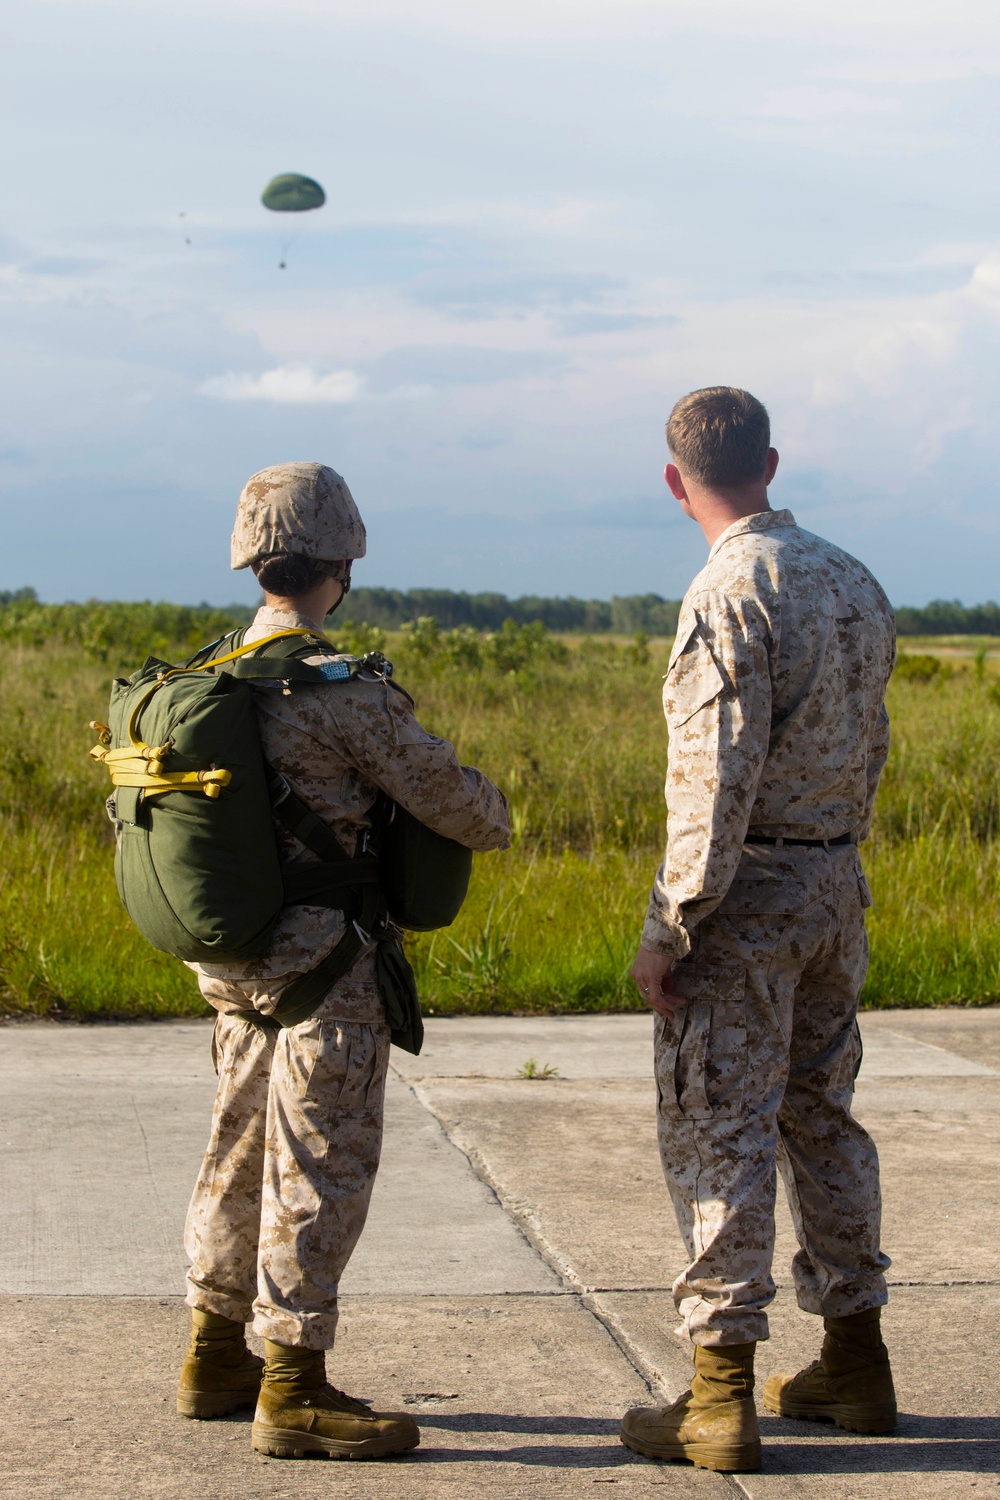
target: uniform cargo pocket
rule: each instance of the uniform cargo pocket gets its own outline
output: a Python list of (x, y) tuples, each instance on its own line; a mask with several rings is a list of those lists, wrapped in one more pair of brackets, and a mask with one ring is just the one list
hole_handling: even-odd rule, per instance
[(747, 1064), (747, 1033), (744, 970), (683, 963), (673, 971), (672, 990), (688, 1001), (672, 1018), (658, 1023), (656, 1037), (656, 1070), (660, 1110), (666, 1117), (695, 1119), (736, 1118), (742, 1115)]

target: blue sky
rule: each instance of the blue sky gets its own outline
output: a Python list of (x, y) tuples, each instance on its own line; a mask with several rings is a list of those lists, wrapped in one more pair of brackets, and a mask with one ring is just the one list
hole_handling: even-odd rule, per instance
[[(0, 588), (33, 584), (44, 598), (252, 599), (253, 580), (228, 572), (228, 535), (238, 489), (254, 469), (286, 459), (323, 459), (346, 475), (370, 528), (357, 583), (589, 595), (652, 591), (676, 598), (704, 559), (704, 543), (665, 491), (663, 421), (677, 395), (708, 382), (745, 384), (768, 404), (782, 461), (770, 498), (870, 563), (897, 604), (1000, 596), (1000, 508), (997, 497), (1000, 300), (1000, 13), (992, 2), (802, 0), (422, 0), (144, 0), (143, 5), (39, 0), (6, 22), (0, 122), (9, 150), (0, 220), (0, 500), (5, 512)], [(327, 206), (291, 221), (259, 205), (264, 183), (278, 171), (305, 171), (325, 184)]]

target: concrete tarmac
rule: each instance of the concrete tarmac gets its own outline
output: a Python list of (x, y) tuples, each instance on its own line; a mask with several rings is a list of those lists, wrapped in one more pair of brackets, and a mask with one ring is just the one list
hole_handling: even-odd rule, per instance
[[(824, 1427), (761, 1417), (766, 1457), (761, 1475), (723, 1476), (638, 1459), (619, 1446), (616, 1425), (627, 1406), (674, 1396), (687, 1384), (690, 1365), (675, 1337), (670, 1285), (684, 1259), (657, 1161), (649, 1017), (431, 1019), (420, 1058), (393, 1051), (385, 1148), (367, 1229), (343, 1282), (343, 1318), (330, 1376), (346, 1389), (416, 1414), (424, 1433), (421, 1450), (402, 1460), (367, 1465), (269, 1460), (249, 1451), (249, 1413), (210, 1423), (185, 1422), (173, 1414), (174, 1385), (187, 1334), (181, 1225), (208, 1127), (213, 1087), (209, 1022), (80, 1027), (13, 1024), (0, 1029), (0, 1297), (11, 1358), (0, 1422), (0, 1497), (99, 1500), (374, 1497), (577, 1496), (605, 1483), (628, 1495), (744, 1496), (770, 1500), (920, 1500), (1000, 1494), (1000, 1211), (996, 1182), (1000, 1127), (1000, 1009), (881, 1012), (862, 1017), (865, 1054), (855, 1108), (880, 1147), (885, 1199), (884, 1246), (893, 1259), (886, 1325), (903, 1416), (896, 1436), (863, 1439)], [(797, 1310), (787, 1274), (794, 1242), (785, 1205), (780, 1205), (771, 1339), (758, 1350), (758, 1377), (805, 1363), (818, 1352), (819, 1321)], [(550, 1077), (520, 1078), (529, 1058)]]

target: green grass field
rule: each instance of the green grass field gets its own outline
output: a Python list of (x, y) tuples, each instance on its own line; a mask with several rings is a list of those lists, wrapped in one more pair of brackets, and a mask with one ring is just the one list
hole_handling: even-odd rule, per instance
[[(425, 723), (500, 783), (511, 798), (516, 841), (510, 854), (477, 858), (471, 895), (455, 927), (414, 941), (411, 951), (427, 1010), (438, 1014), (474, 1011), (588, 1011), (638, 1008), (626, 976), (663, 837), (662, 785), (667, 741), (658, 700), (668, 643), (587, 638), (557, 639), (529, 626), (485, 637), (423, 625), (386, 643)], [(197, 1014), (205, 1011), (193, 976), (181, 964), (150, 949), (119, 907), (113, 879), (111, 828), (104, 816), (105, 774), (88, 759), (90, 718), (103, 718), (111, 673), (136, 665), (135, 636), (143, 627), (126, 614), (104, 616), (102, 630), (72, 634), (0, 630), (0, 840), (0, 1009), (7, 1014), (121, 1018)], [(871, 916), (872, 966), (863, 1002), (869, 1006), (990, 1003), (1000, 999), (1000, 786), (1000, 677), (980, 641), (951, 638), (944, 653), (930, 639), (900, 643), (911, 654), (889, 689), (894, 747), (864, 859), (877, 903)], [(162, 618), (158, 651), (184, 651), (201, 622)], [(374, 643), (370, 634), (342, 642), (348, 650)]]

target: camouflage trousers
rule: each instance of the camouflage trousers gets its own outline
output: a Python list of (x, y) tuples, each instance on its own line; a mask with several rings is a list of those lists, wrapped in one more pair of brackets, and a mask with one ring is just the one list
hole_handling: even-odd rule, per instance
[(850, 1112), (861, 1051), (855, 1013), (868, 959), (863, 909), (871, 903), (855, 849), (749, 845), (722, 906), (696, 927), (692, 953), (674, 966), (672, 989), (689, 1001), (668, 1020), (656, 1018), (655, 1047), (660, 1157), (690, 1264), (673, 1285), (675, 1304), (692, 1341), (708, 1347), (768, 1338), (766, 1308), (776, 1292), (771, 1273), (777, 1169), (782, 1175), (800, 1248), (791, 1269), (800, 1308), (836, 1318), (885, 1303), (888, 1261), (879, 1246), (881, 1202), (877, 1153), (872, 1140)]
[(389, 1027), (321, 1016), (282, 1031), (264, 1030), (228, 1013), (219, 1015), (212, 1046), (219, 1081), (210, 1139), (188, 1213), (184, 1245), (190, 1260), (188, 1304), (241, 1322), (253, 1317), (254, 1332), (279, 1343), (317, 1349), (332, 1347), (338, 1321), (338, 1283), (363, 1229), (380, 1155), (385, 1084), (389, 1050)]

